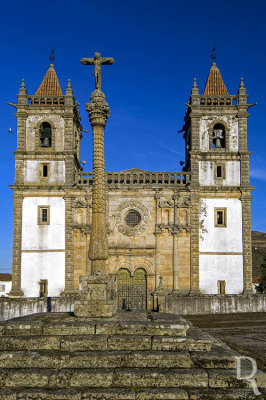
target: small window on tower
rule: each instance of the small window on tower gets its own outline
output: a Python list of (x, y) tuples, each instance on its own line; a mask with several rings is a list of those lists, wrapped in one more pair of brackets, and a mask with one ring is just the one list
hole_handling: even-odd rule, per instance
[(215, 171), (215, 179), (225, 179), (225, 165), (219, 165), (221, 164), (217, 165), (216, 164)]
[(48, 175), (48, 166), (49, 165), (45, 164), (43, 166), (43, 177), (47, 177)]
[(50, 207), (48, 206), (39, 206), (38, 209), (38, 224), (41, 225), (49, 225), (50, 223)]
[(214, 214), (215, 220), (215, 227), (226, 227), (226, 208), (215, 208), (215, 216)]
[(49, 176), (49, 164), (40, 164), (40, 177), (43, 178), (48, 178)]
[(47, 122), (43, 122), (40, 127), (40, 141), (41, 147), (50, 148), (52, 145), (52, 132), (51, 125)]

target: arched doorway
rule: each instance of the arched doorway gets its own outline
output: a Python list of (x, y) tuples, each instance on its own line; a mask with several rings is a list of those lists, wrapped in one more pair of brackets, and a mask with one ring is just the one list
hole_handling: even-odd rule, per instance
[(137, 311), (141, 311), (146, 310), (147, 306), (147, 282), (146, 271), (142, 268), (137, 269), (132, 277), (129, 270), (125, 268), (121, 268), (118, 272), (118, 309), (123, 310)]

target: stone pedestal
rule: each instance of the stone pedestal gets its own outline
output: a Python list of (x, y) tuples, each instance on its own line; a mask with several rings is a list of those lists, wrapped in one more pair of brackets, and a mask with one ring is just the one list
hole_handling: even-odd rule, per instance
[(94, 275), (90, 276), (80, 276), (80, 299), (75, 302), (74, 308), (74, 312), (77, 317), (90, 318), (110, 318), (114, 315), (116, 310), (115, 293), (115, 280), (113, 276), (101, 275)]

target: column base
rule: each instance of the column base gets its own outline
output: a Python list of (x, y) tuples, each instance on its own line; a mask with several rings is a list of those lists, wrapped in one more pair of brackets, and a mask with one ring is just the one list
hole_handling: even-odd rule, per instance
[(114, 296), (115, 290), (114, 289), (115, 281), (113, 276), (103, 275), (94, 275), (90, 276), (80, 276), (80, 290), (81, 290), (79, 299), (74, 303), (74, 313), (77, 317), (90, 318), (111, 318), (115, 313), (116, 309), (115, 294)]
[(81, 300), (74, 303), (74, 312), (75, 316), (79, 317), (88, 318), (111, 318), (115, 313), (114, 305), (112, 301), (106, 301), (100, 300), (96, 301), (88, 300)]
[(251, 289), (244, 289), (243, 292), (243, 294), (255, 294), (253, 290)]
[(10, 289), (12, 290), (8, 293), (8, 297), (13, 298), (19, 298), (24, 297), (24, 292), (20, 289)]
[(66, 289), (60, 293), (61, 298), (62, 297), (66, 297), (77, 296), (79, 294), (79, 290), (77, 289)]
[(189, 295), (200, 295), (201, 294), (200, 289), (192, 289), (189, 291)]

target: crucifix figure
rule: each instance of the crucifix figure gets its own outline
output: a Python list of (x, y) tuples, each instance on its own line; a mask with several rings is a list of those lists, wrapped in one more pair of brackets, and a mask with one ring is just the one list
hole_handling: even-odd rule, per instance
[(96, 91), (97, 90), (101, 90), (101, 65), (109, 65), (114, 64), (114, 59), (110, 57), (101, 57), (101, 54), (97, 52), (94, 53), (94, 58), (83, 58), (81, 59), (81, 63), (85, 65), (94, 65), (95, 86)]

